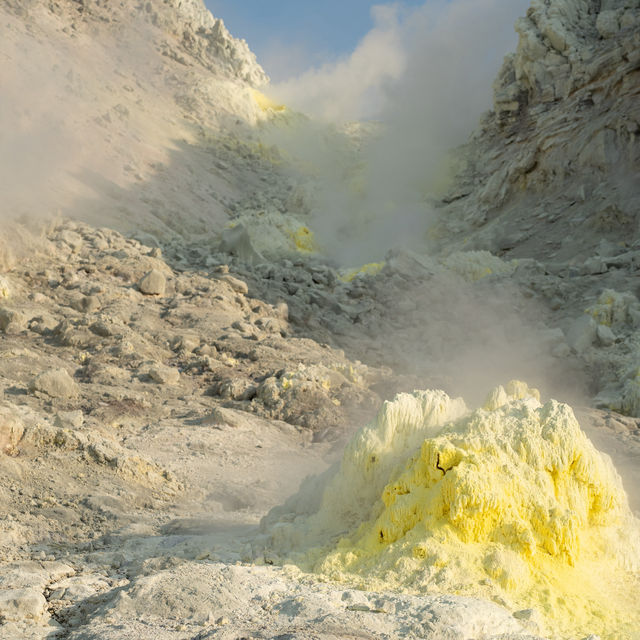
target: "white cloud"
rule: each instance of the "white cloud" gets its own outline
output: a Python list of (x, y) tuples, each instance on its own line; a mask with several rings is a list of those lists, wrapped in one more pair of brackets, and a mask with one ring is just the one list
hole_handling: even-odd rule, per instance
[(270, 90), (280, 100), (299, 110), (331, 121), (340, 120), (360, 119), (375, 116), (389, 81), (400, 78), (405, 68), (407, 55), (402, 43), (403, 29), (396, 5), (382, 6), (373, 8), (374, 27), (362, 40), (350, 56), (317, 68), (312, 68), (286, 81), (274, 84)]

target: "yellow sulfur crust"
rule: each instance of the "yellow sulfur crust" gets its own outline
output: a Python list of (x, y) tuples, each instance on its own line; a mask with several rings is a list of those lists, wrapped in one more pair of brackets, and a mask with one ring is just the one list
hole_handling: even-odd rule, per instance
[[(640, 627), (640, 525), (631, 513), (622, 483), (609, 458), (599, 453), (581, 430), (570, 406), (553, 401), (540, 405), (538, 392), (517, 381), (492, 391), (484, 407), (461, 417), (460, 400), (452, 400), (441, 392), (416, 392), (386, 404), (376, 421), (362, 430), (348, 446), (340, 468), (325, 488), (319, 511), (306, 520), (303, 539), (321, 541), (320, 529), (325, 528), (324, 542), (297, 555), (298, 564), (333, 579), (368, 589), (397, 590), (413, 593), (448, 593), (489, 598), (513, 609), (536, 609), (545, 632), (564, 639), (596, 632), (603, 638), (635, 638)], [(330, 523), (342, 518), (348, 532), (335, 536)], [(361, 504), (353, 494), (353, 487), (361, 487)]]
[(343, 272), (340, 276), (340, 280), (344, 282), (351, 282), (356, 276), (361, 274), (368, 275), (376, 275), (381, 272), (387, 262), (383, 261), (376, 263), (368, 263), (360, 267)]
[(264, 94), (259, 91), (252, 89), (252, 93), (254, 100), (260, 109), (265, 112), (268, 111), (283, 112), (287, 109), (286, 105), (279, 104)]

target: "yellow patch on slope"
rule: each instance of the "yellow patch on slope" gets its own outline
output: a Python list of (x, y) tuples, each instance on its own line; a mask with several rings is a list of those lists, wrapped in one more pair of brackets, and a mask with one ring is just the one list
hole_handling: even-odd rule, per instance
[(581, 430), (570, 407), (552, 400), (541, 406), (537, 392), (516, 381), (491, 393), (485, 407), (460, 417), (462, 404), (440, 392), (416, 392), (386, 404), (376, 420), (358, 433), (347, 447), (341, 466), (324, 488), (318, 512), (276, 530), (281, 542), (288, 541), (291, 558), (301, 566), (362, 588), (427, 593), (444, 592), (492, 599), (515, 609), (537, 609), (554, 638), (597, 633), (604, 638), (630, 638), (640, 627), (640, 574), (640, 525), (631, 512), (621, 482), (609, 458), (600, 454)]
[(361, 274), (366, 275), (376, 275), (381, 272), (387, 262), (383, 261), (382, 262), (372, 263), (368, 263), (360, 267), (354, 269), (343, 271), (338, 278), (344, 282), (350, 282), (357, 276)]
[(287, 232), (294, 244), (297, 250), (302, 253), (314, 253), (316, 250), (315, 238), (313, 233), (307, 226), (301, 226), (294, 230), (288, 230)]
[(611, 289), (605, 289), (599, 297), (595, 305), (588, 308), (585, 312), (593, 317), (597, 323), (607, 326), (611, 326), (629, 321), (629, 315), (630, 309), (638, 309), (638, 300), (634, 295), (626, 292), (621, 293)]
[(492, 275), (508, 275), (514, 272), (517, 263), (514, 261), (506, 262), (487, 251), (466, 251), (453, 253), (443, 260), (442, 264), (446, 268), (455, 272), (469, 282), (475, 282), (485, 277)]
[(276, 102), (261, 92), (254, 89), (251, 90), (254, 101), (258, 104), (256, 105), (264, 112), (268, 111), (283, 112), (287, 110), (286, 105), (276, 103)]

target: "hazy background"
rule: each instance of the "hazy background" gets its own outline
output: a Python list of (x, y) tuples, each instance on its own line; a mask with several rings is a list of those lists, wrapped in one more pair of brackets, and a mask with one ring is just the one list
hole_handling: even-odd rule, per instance
[[(358, 40), (354, 41), (351, 51), (337, 49), (324, 62), (299, 72), (295, 71), (301, 60), (310, 60), (319, 53), (297, 55), (297, 38), (309, 35), (308, 53), (324, 23), (302, 24), (290, 41), (291, 49), (276, 68), (266, 68), (275, 78), (286, 78), (265, 89), (275, 99), (313, 117), (311, 121), (295, 123), (296, 131), (272, 131), (272, 141), (315, 171), (316, 183), (311, 197), (312, 225), (325, 252), (347, 266), (380, 260), (391, 245), (425, 247), (425, 235), (433, 218), (428, 200), (444, 192), (449, 176), (449, 151), (464, 143), (479, 123), (482, 113), (492, 107), (492, 84), (506, 53), (513, 51), (518, 43), (513, 22), (526, 11), (528, 0), (430, 0), (419, 5), (357, 3), (360, 9), (358, 25), (361, 30), (366, 9), (371, 28)], [(351, 165), (326, 141), (327, 131), (319, 123), (339, 124), (356, 121), (375, 122), (375, 136), (364, 135), (365, 144), (359, 157)], [(333, 23), (339, 23), (345, 16), (332, 4)], [(345, 33), (333, 35), (337, 47), (344, 46)], [(350, 36), (357, 39), (359, 31), (354, 24)], [(283, 38), (279, 46), (288, 46)]]
[[(357, 44), (374, 26), (374, 19), (370, 9), (378, 3), (368, 0), (328, 0), (312, 3), (295, 0), (278, 0), (266, 3), (262, 0), (205, 0), (205, 4), (216, 17), (222, 18), (233, 35), (245, 39), (275, 83), (287, 79), (312, 67), (335, 61), (353, 51)], [(408, 8), (422, 5), (424, 0), (410, 0), (397, 4)]]

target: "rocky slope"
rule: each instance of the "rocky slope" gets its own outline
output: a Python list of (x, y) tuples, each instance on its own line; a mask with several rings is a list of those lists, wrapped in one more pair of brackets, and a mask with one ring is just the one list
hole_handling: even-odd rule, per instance
[[(632, 2), (550, 1), (533, 2), (525, 17), (518, 20), (519, 45), (516, 52), (507, 57), (494, 86), (494, 108), (459, 156), (464, 166), (444, 203), (438, 233), (447, 252), (452, 248), (485, 249), (505, 258), (533, 259), (522, 282), (552, 309), (552, 322), (563, 329), (572, 349), (586, 364), (596, 405), (638, 417), (638, 370), (640, 358), (637, 341), (637, 272), (640, 256), (640, 143), (640, 3)], [(603, 304), (611, 310), (602, 315)]]
[(164, 241), (197, 233), (200, 240), (227, 220), (229, 203), (260, 187), (266, 179), (260, 168), (266, 161), (251, 128), (264, 115), (255, 98), (255, 88), (268, 81), (245, 42), (232, 38), (221, 21), (213, 18), (200, 2), (122, 3), (116, 2), (3, 2), (3, 66), (7, 71), (0, 120), (5, 131), (2, 159), (2, 184), (5, 210), (35, 217), (48, 217), (63, 209), (66, 215), (126, 232), (149, 231)]

